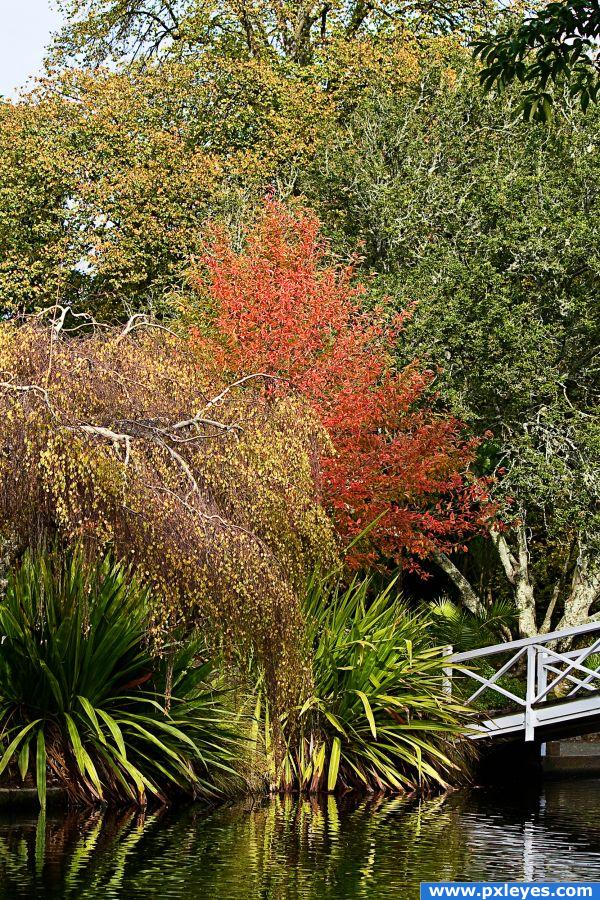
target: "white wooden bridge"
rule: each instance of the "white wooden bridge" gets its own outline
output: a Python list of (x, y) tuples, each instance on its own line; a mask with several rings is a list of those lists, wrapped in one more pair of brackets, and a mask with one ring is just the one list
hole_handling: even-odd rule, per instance
[[(449, 656), (447, 672), (450, 691), (453, 678), (468, 683), (475, 681), (478, 687), (465, 698), (469, 705), (478, 700), (486, 711), (473, 727), (471, 736), (476, 739), (510, 736), (523, 737), (525, 741), (546, 741), (560, 736), (580, 734), (600, 729), (600, 622), (593, 622), (579, 627), (500, 644)], [(518, 676), (524, 690), (517, 692), (519, 681), (515, 678), (506, 682), (506, 675)], [(566, 643), (578, 649), (564, 651), (559, 648)], [(503, 708), (497, 709), (500, 695), (503, 699)]]

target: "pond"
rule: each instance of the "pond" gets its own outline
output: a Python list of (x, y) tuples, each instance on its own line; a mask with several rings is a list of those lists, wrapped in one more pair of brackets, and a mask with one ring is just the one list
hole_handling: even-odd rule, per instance
[(383, 798), (367, 800), (326, 798), (322, 801), (272, 800), (208, 811), (198, 806), (155, 814), (92, 815), (49, 813), (45, 822), (32, 816), (3, 814), (0, 820), (0, 897), (141, 898), (195, 898), (315, 900), (346, 898), (418, 898), (418, 882), (425, 880), (600, 880), (600, 780), (549, 782), (530, 793), (474, 789), (424, 801)]

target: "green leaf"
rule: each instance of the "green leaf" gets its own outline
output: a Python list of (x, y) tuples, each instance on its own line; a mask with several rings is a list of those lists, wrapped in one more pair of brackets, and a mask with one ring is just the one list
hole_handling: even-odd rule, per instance
[(362, 701), (367, 719), (369, 723), (372, 734), (375, 739), (377, 739), (377, 733), (375, 721), (370, 703), (366, 695), (363, 691), (357, 690), (355, 692), (359, 697)]
[(334, 714), (329, 711), (325, 709), (323, 713), (327, 719), (334, 727), (340, 733), (345, 737), (346, 736), (346, 732), (338, 718)]
[(590, 98), (590, 93), (585, 89), (580, 92), (580, 102), (581, 108), (584, 113), (586, 112), (589, 106)]
[(115, 720), (105, 711), (98, 707), (97, 713), (103, 720), (109, 729), (120, 754), (123, 758), (127, 758), (126, 747), (121, 730)]
[(313, 766), (314, 772), (317, 778), (319, 778), (323, 770), (325, 759), (326, 748), (324, 742), (317, 747), (313, 753)]
[(17, 748), (26, 735), (41, 721), (37, 719), (20, 730), (16, 737), (10, 742), (0, 762), (0, 774), (4, 771), (6, 767), (12, 759)]
[(64, 714), (74, 755), (81, 774), (85, 777), (86, 771), (86, 763), (83, 745), (77, 728), (71, 716), (67, 713)]
[(28, 769), (29, 765), (29, 740), (24, 742), (24, 743), (18, 756), (18, 763), (19, 771), (21, 776), (21, 780), (24, 781), (27, 774)]
[(101, 743), (106, 743), (106, 739), (99, 724), (96, 712), (88, 699), (82, 696), (78, 696), (78, 699), (85, 711), (92, 724)]
[(149, 785), (149, 782), (144, 777), (140, 770), (135, 766), (126, 758), (115, 752), (114, 755), (123, 768), (130, 776), (134, 782), (141, 802), (142, 802), (145, 794), (145, 787)]
[(302, 706), (299, 712), (299, 716), (303, 716), (307, 711), (315, 705), (319, 703), (319, 698), (315, 696), (310, 696), (305, 702)]
[(103, 799), (103, 789), (95, 766), (89, 754), (85, 748), (83, 748), (83, 754), (85, 769), (95, 789), (99, 799)]
[(45, 674), (50, 685), (53, 694), (57, 703), (59, 710), (63, 710), (63, 698), (61, 689), (57, 679), (44, 660), (40, 660), (40, 667)]
[(328, 783), (327, 788), (329, 792), (334, 791), (337, 783), (341, 754), (341, 742), (340, 738), (336, 736), (333, 740), (330, 754), (328, 776)]
[(142, 726), (136, 721), (129, 719), (120, 719), (118, 724), (127, 725), (131, 728), (135, 729), (139, 734), (171, 758), (179, 763), (182, 761), (181, 756), (147, 729)]

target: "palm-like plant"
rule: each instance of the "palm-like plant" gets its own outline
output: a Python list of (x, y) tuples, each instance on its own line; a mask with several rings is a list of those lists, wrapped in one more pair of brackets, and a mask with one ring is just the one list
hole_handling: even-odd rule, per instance
[(147, 638), (148, 616), (148, 593), (123, 565), (114, 563), (109, 557), (88, 565), (80, 551), (62, 554), (52, 551), (29, 554), (9, 579), (5, 596), (0, 602), (0, 739), (0, 774), (16, 763), (23, 779), (33, 767), (41, 805), (45, 805), (47, 769), (79, 801), (115, 800), (145, 804), (148, 791), (164, 801), (170, 790), (184, 790), (194, 794), (214, 794), (224, 780), (235, 777), (234, 764), (238, 748), (233, 715), (227, 709), (211, 663), (197, 661), (202, 648), (197, 640), (178, 647), (165, 645), (158, 656), (151, 651)]
[(425, 790), (436, 784), (442, 786), (459, 776), (458, 757), (467, 750), (460, 738), (466, 723), (467, 711), (445, 691), (444, 656), (440, 648), (432, 648), (428, 632), (430, 622), (424, 615), (412, 613), (394, 594), (394, 583), (371, 598), (369, 579), (355, 580), (348, 587), (314, 576), (305, 598), (305, 613), (312, 656), (313, 694), (283, 721), (287, 749), (280, 778), (284, 787), (295, 785), (311, 791), (358, 787), (374, 790)]
[(511, 601), (502, 599), (497, 600), (477, 613), (473, 613), (444, 596), (432, 603), (430, 607), (431, 619), (431, 632), (438, 643), (452, 646), (456, 652), (467, 651), (511, 639), (510, 629), (516, 625), (517, 615), (515, 607)]

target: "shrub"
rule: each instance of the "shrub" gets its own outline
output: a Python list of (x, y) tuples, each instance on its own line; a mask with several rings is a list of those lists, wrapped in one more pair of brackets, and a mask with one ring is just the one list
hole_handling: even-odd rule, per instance
[(512, 639), (512, 632), (517, 621), (517, 610), (512, 602), (502, 599), (496, 600), (488, 606), (483, 606), (475, 613), (457, 604), (445, 595), (430, 604), (430, 612), (432, 633), (437, 643), (451, 646), (455, 652), (463, 652), (500, 643)]
[(24, 780), (30, 770), (35, 771), (40, 803), (45, 805), (47, 769), (75, 801), (126, 801), (143, 805), (149, 792), (162, 801), (175, 790), (204, 796), (217, 794), (237, 779), (235, 765), (240, 746), (231, 712), (226, 707), (220, 683), (209, 661), (200, 661), (201, 644), (195, 640), (180, 647), (164, 646), (162, 659), (152, 655), (147, 642), (148, 593), (128, 571), (108, 557), (87, 565), (80, 551), (62, 555), (55, 551), (27, 554), (21, 566), (10, 575), (5, 597), (0, 604), (0, 630), (4, 636), (0, 658), (0, 722), (2, 741), (1, 772), (16, 764)]
[(314, 576), (304, 598), (308, 637), (312, 651), (313, 693), (282, 722), (288, 750), (280, 770), (280, 785), (285, 789), (297, 786), (309, 792), (353, 788), (396, 791), (442, 787), (461, 777), (460, 765), (470, 756), (466, 741), (460, 739), (468, 722), (468, 711), (445, 692), (444, 659), (440, 648), (431, 647), (428, 618), (411, 612), (394, 594), (394, 583), (371, 598), (369, 579), (354, 580), (348, 587)]

